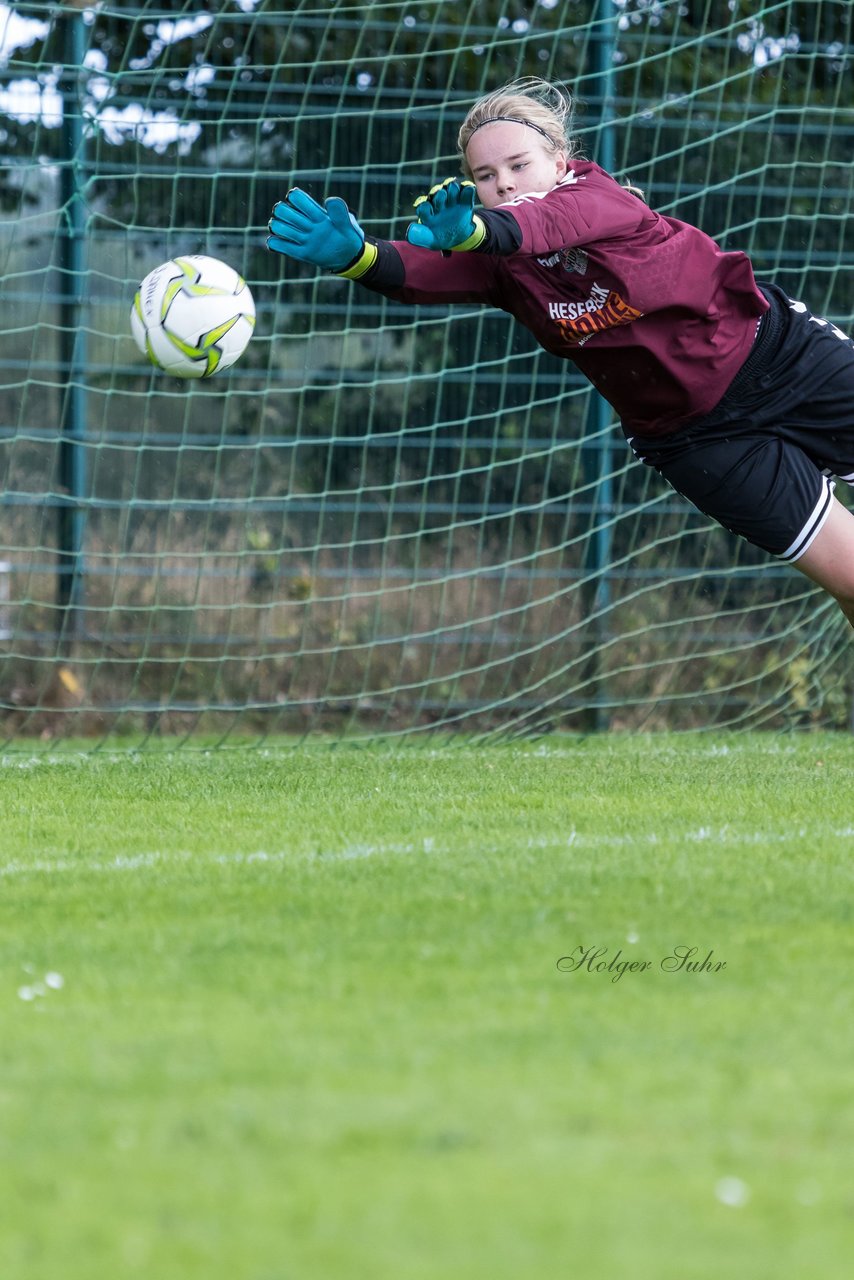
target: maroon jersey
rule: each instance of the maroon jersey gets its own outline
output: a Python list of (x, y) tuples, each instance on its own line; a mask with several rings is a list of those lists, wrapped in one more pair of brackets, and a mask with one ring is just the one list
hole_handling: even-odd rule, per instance
[(379, 243), (379, 260), (360, 282), (392, 298), (406, 303), (483, 302), (506, 311), (523, 323), (546, 351), (572, 360), (616, 410), (629, 434), (664, 435), (715, 407), (746, 358), (768, 303), (756, 285), (749, 260), (742, 252), (726, 252), (695, 227), (655, 212), (594, 163), (577, 159), (564, 179), (550, 192), (521, 196), (491, 211), (478, 210), (489, 233), (482, 250), (445, 256), (402, 242)]

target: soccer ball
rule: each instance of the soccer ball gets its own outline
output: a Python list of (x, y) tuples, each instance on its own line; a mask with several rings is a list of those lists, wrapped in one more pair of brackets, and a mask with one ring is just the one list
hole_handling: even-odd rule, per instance
[(182, 378), (206, 378), (233, 365), (243, 352), (253, 332), (255, 321), (255, 305), (249, 288), (236, 270), (216, 258), (200, 255), (186, 255), (163, 263), (144, 278), (135, 296), (131, 314), (131, 330), (137, 345), (156, 367), (171, 375)]

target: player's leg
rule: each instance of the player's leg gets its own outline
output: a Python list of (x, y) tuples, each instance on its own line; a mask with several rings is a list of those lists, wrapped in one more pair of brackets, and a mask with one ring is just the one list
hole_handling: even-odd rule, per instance
[(849, 622), (854, 628), (854, 514), (834, 498), (825, 521), (806, 552), (791, 563), (800, 571), (823, 588), (836, 599)]
[(773, 555), (787, 561), (831, 594), (854, 626), (854, 517), (834, 497), (829, 474), (854, 482), (854, 342), (825, 320), (812, 317), (803, 304), (791, 302), (778, 288), (769, 286), (766, 291), (772, 309), (743, 370), (718, 406), (706, 418), (663, 440), (631, 439), (635, 454), (658, 470), (676, 490), (726, 528)]
[(677, 437), (639, 453), (636, 437), (632, 443), (636, 452), (661, 473), (677, 491), (727, 529), (800, 570), (834, 597), (854, 626), (854, 517), (833, 495), (833, 484), (798, 445), (762, 432), (756, 433), (729, 424), (722, 429), (706, 430), (700, 438), (687, 432), (681, 443)]

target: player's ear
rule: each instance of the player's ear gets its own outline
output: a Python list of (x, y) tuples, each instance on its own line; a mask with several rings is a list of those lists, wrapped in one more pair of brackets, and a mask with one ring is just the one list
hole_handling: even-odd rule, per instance
[(556, 181), (560, 182), (566, 175), (569, 168), (568, 157), (565, 151), (560, 150), (555, 154), (556, 170)]

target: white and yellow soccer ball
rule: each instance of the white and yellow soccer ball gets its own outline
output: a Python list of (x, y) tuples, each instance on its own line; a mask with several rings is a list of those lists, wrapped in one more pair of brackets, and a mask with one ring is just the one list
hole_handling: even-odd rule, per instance
[(238, 272), (218, 259), (202, 255), (186, 255), (163, 263), (148, 274), (140, 284), (131, 311), (131, 330), (137, 345), (155, 366), (170, 375), (186, 379), (210, 377), (234, 364), (246, 348), (255, 326), (255, 306), (250, 290)]

